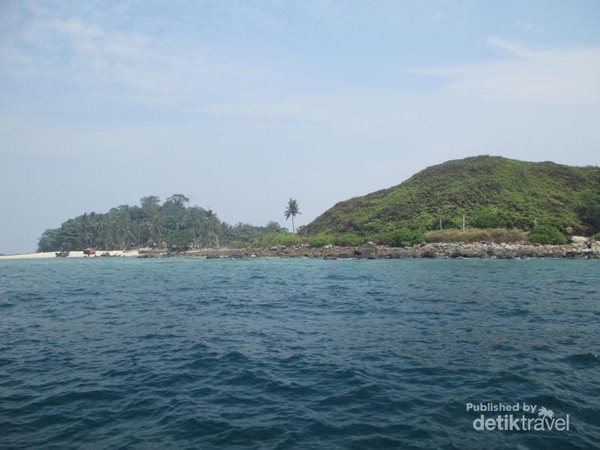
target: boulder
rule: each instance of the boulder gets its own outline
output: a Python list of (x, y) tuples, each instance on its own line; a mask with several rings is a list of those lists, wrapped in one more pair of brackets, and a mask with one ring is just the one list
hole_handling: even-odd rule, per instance
[(354, 255), (360, 258), (369, 259), (376, 259), (378, 254), (376, 245), (372, 242), (368, 242), (359, 247), (356, 251), (355, 249)]

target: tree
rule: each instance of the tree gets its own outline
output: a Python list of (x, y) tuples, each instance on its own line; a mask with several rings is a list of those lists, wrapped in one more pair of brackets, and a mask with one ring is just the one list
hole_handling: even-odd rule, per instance
[(415, 231), (405, 228), (400, 228), (395, 230), (389, 234), (389, 244), (394, 247), (403, 247), (412, 246), (419, 243), (423, 242), (424, 238), (423, 234), (419, 231)]
[(588, 191), (583, 197), (583, 201), (582, 216), (585, 221), (590, 224), (593, 233), (600, 231), (600, 194), (593, 193)]
[(167, 198), (165, 202), (164, 206), (167, 206), (174, 205), (179, 208), (183, 208), (187, 205), (189, 204), (189, 198), (186, 196), (182, 194), (174, 194)]
[(566, 237), (556, 228), (552, 226), (548, 225), (537, 225), (529, 234), (529, 240), (534, 243), (545, 245), (551, 244), (558, 245), (563, 245), (567, 243)]
[(141, 207), (145, 209), (154, 210), (158, 210), (158, 209), (160, 205), (160, 198), (157, 196), (147, 196), (140, 199)]
[(39, 240), (39, 251), (76, 250), (91, 246), (105, 250), (123, 249), (136, 246), (171, 247), (187, 247), (192, 244), (202, 243), (207, 246), (218, 246), (234, 241), (247, 244), (260, 240), (262, 236), (275, 233), (283, 235), (283, 230), (279, 224), (271, 223), (264, 227), (256, 227), (245, 224), (232, 227), (220, 221), (216, 213), (197, 206), (189, 206), (189, 198), (181, 194), (174, 194), (161, 206), (159, 197), (149, 196), (140, 199), (141, 206), (120, 205), (103, 214), (87, 213), (64, 222), (59, 228), (46, 230)]
[(205, 231), (204, 240), (205, 245), (219, 247), (219, 238), (221, 234), (221, 223), (217, 216), (213, 211), (209, 209), (206, 213)]
[(292, 220), (292, 223), (293, 233), (295, 233), (294, 217), (300, 213), (298, 204), (296, 200), (290, 198), (286, 209), (284, 213), (286, 220), (288, 220), (291, 216)]
[(271, 221), (267, 223), (265, 227), (268, 232), (273, 232), (277, 233), (278, 232), (282, 232), (283, 230), (280, 224), (277, 222), (276, 222)]
[(485, 206), (475, 211), (471, 219), (471, 225), (476, 228), (505, 228), (507, 224), (507, 219), (503, 211), (496, 206)]

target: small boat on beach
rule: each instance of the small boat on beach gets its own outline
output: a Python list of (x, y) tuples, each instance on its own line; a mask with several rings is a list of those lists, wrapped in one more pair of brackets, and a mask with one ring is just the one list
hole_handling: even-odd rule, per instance
[(63, 251), (55, 252), (55, 256), (58, 257), (65, 257), (69, 256), (70, 252), (69, 251), (61, 250)]

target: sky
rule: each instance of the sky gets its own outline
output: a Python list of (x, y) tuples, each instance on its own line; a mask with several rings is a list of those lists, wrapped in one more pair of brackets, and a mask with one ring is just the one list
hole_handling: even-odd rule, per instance
[(162, 200), (175, 193), (188, 195), (193, 205), (213, 209), (222, 221), (263, 225), (272, 220), (290, 228), (283, 215), (289, 197), (298, 200), (301, 213), (295, 225), (307, 224), (337, 202), (398, 184), (428, 166), (469, 156), (488, 154), (530, 161), (548, 161), (579, 166), (600, 164), (600, 2), (595, 0), (492, 1), (444, 0), (233, 0), (53, 1), (0, 0), (0, 253), (34, 252), (41, 233), (85, 212), (101, 213), (121, 204), (138, 204), (141, 197), (157, 194)]

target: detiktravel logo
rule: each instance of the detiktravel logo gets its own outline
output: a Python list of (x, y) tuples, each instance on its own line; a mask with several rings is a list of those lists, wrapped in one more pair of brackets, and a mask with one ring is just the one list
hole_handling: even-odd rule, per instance
[(466, 412), (479, 413), (472, 423), (473, 429), (479, 431), (513, 431), (517, 432), (524, 431), (570, 431), (570, 418), (569, 413), (561, 417), (557, 416), (554, 411), (543, 406), (523, 402), (519, 402), (512, 404), (487, 402), (489, 403), (466, 403)]

